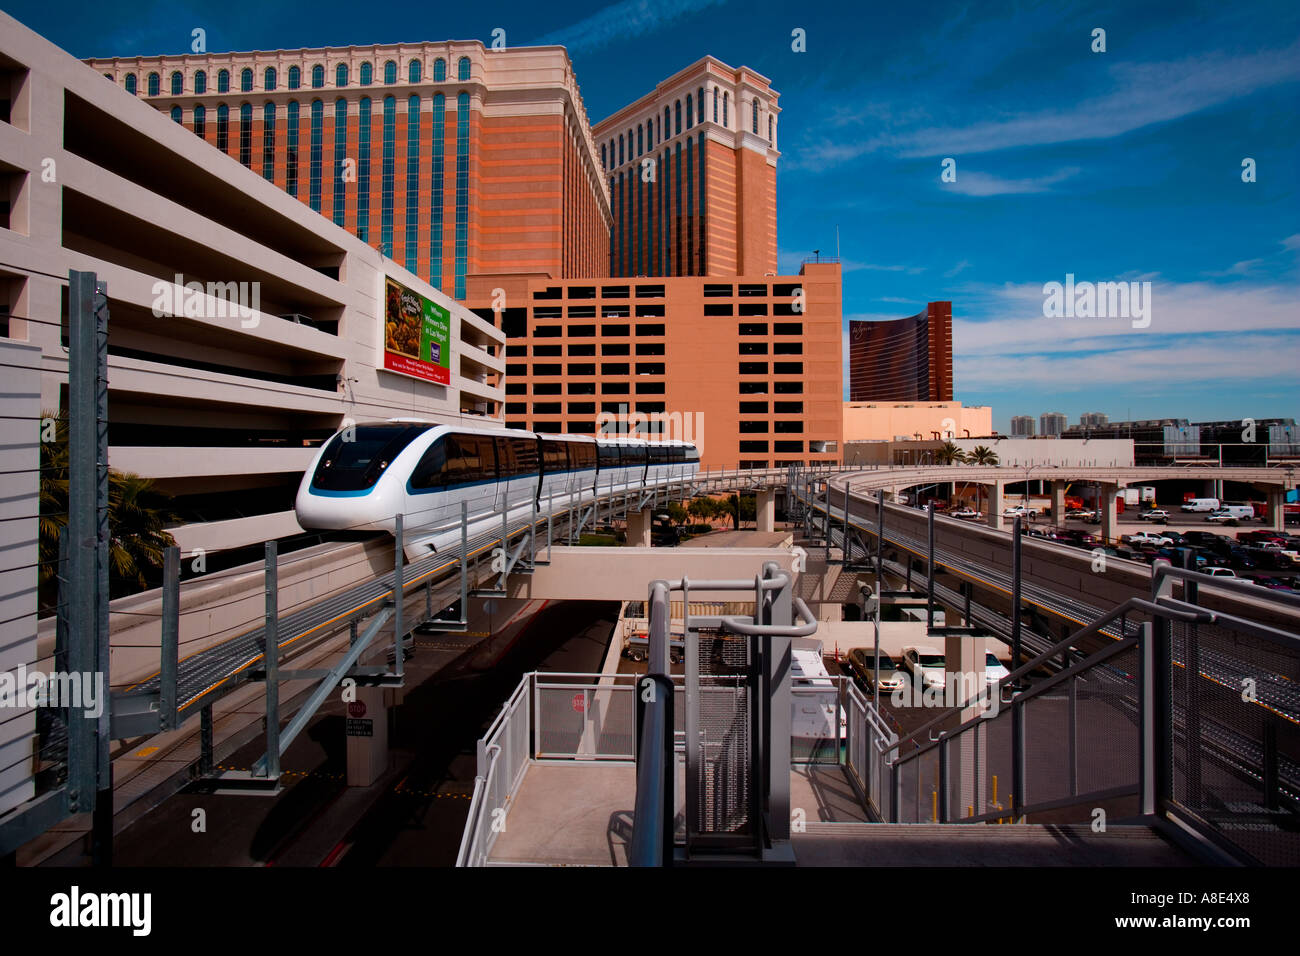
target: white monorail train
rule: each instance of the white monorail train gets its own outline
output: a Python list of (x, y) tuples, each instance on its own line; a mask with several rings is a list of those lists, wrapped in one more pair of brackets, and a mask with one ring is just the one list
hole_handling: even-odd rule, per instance
[(638, 439), (598, 439), (587, 436), (543, 434), (510, 428), (440, 425), (408, 419), (359, 424), (338, 433), (322, 446), (300, 484), (294, 508), (303, 528), (326, 530), (380, 530), (395, 533), (395, 516), (402, 513), (405, 550), (411, 559), (461, 543), (462, 504), (467, 505), (470, 538), (499, 525), (501, 510), (507, 510), (512, 524), (531, 515), (535, 504), (539, 515), (577, 503), (590, 501), (599, 493), (638, 492), (697, 474), (700, 454), (695, 445), (681, 441), (652, 442)]

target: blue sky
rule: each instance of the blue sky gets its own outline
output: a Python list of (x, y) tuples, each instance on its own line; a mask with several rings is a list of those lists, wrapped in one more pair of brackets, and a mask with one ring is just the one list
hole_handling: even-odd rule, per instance
[[(894, 318), (916, 313), (931, 299), (953, 300), (956, 398), (993, 407), (994, 426), (1005, 430), (1013, 413), (1106, 411), (1112, 418), (1182, 416), (1197, 420), (1300, 415), (1300, 6), (1292, 2), (1053, 4), (817, 4), (806, 8), (768, 0), (639, 0), (610, 4), (438, 4), (411, 8), (324, 0), (309, 5), (43, 2), (22, 1), (7, 11), (77, 56), (185, 52), (193, 26), (206, 28), (209, 50), (246, 50), (490, 36), (503, 27), (509, 44), (564, 43), (570, 51), (593, 123), (705, 54), (761, 71), (781, 94), (778, 232), (783, 272), (817, 249), (844, 257), (844, 318)], [(1043, 286), (1071, 274), (1079, 281), (1150, 281), (1151, 325), (1140, 329), (1127, 318), (1046, 318)], [(940, 182), (944, 158), (956, 159), (956, 182)], [(1242, 160), (1255, 159), (1257, 181), (1242, 183)], [(1106, 30), (1106, 53), (1092, 53), (1094, 28)], [(794, 28), (806, 31), (807, 53), (790, 48)]]

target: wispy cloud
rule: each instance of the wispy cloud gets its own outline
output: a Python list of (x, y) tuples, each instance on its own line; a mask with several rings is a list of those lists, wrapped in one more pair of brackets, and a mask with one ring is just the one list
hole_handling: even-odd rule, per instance
[(953, 278), (972, 265), (969, 260), (963, 259), (952, 268), (944, 273), (944, 278)]
[(1024, 194), (1048, 192), (1051, 186), (1070, 178), (1079, 172), (1078, 167), (1069, 167), (1041, 177), (1014, 179), (1004, 179), (985, 172), (958, 170), (956, 182), (939, 183), (942, 190), (978, 197), (1013, 194)]
[(844, 114), (838, 112), (825, 121), (837, 134), (795, 151), (787, 164), (820, 170), (883, 149), (902, 157), (962, 156), (1014, 148), (1113, 138), (1145, 127), (1180, 119), (1263, 89), (1300, 80), (1300, 40), (1285, 48), (1232, 56), (1216, 52), (1165, 62), (1121, 63), (1111, 67), (1112, 91), (1061, 108), (1008, 114), (1003, 117), (962, 126), (925, 125), (919, 128), (905, 122), (867, 139), (849, 143), (843, 139)]
[(846, 259), (841, 262), (842, 272), (867, 271), (874, 271), (904, 273), (910, 275), (917, 275), (926, 271), (925, 267), (896, 264), (882, 264)]
[(563, 45), (572, 52), (599, 49), (617, 41), (622, 42), (634, 37), (654, 32), (694, 13), (726, 2), (726, 0), (624, 0), (571, 25), (549, 33), (536, 41), (538, 45)]
[(1135, 330), (1128, 319), (1043, 318), (1041, 284), (1017, 284), (987, 289), (995, 311), (1006, 316), (983, 321), (954, 318), (954, 370), (961, 389), (1006, 391), (1009, 387), (1080, 391), (1122, 386), (1133, 389), (1145, 382), (1167, 392), (1170, 381), (1255, 386), (1267, 379), (1293, 380), (1300, 335), (1296, 317), (1294, 288), (1274, 285), (1245, 288), (1201, 282), (1156, 282), (1152, 287), (1151, 327)]

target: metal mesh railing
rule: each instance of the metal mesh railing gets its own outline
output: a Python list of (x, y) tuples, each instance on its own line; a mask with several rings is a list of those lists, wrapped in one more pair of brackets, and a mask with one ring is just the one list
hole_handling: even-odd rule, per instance
[(528, 690), (531, 675), (526, 675), (478, 745), (478, 771), (467, 825), (463, 835), (457, 861), (457, 866), (482, 866), (487, 861), (531, 756), (531, 719)]
[(1174, 728), (1169, 803), (1173, 812), (1188, 816), (1211, 833), (1214, 840), (1263, 865), (1300, 865), (1300, 728), (1294, 695), (1300, 683), (1300, 641), (1290, 647), (1215, 624), (1175, 624), (1171, 630), (1170, 680)]
[(864, 797), (869, 808), (873, 809), (878, 819), (888, 819), (892, 811), (894, 793), (890, 776), (891, 747), (897, 743), (897, 737), (882, 721), (879, 714), (853, 682), (845, 681), (844, 700), (846, 736), (844, 750), (844, 765)]
[(533, 689), (537, 732), (537, 759), (635, 760), (635, 687), (633, 675), (605, 675), (594, 678), (588, 675), (536, 675)]

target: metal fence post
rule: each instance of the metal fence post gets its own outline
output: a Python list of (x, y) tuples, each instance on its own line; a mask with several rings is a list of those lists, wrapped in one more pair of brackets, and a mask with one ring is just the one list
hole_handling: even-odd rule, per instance
[(460, 620), (468, 623), (468, 564), (469, 560), (468, 537), (468, 503), (462, 500), (461, 511), (461, 557), (460, 564), (461, 568), (460, 583)]
[(949, 757), (949, 744), (951, 739), (947, 734), (940, 739), (938, 750), (939, 789), (938, 812), (938, 823), (950, 823), (951, 817), (949, 775), (950, 768)]
[(935, 576), (935, 513), (932, 503), (927, 509), (928, 516), (927, 531), (928, 536), (927, 553), (927, 628), (934, 628), (934, 598)]
[(844, 563), (846, 566), (851, 564), (852, 558), (852, 552), (849, 509), (850, 501), (849, 483), (847, 477), (844, 486), (844, 518), (843, 537), (844, 535), (842, 554)]
[(404, 517), (400, 513), (395, 516), (395, 540), (393, 593), (394, 601), (394, 642), (395, 652), (394, 671), (399, 680), (404, 674), (404, 578), (405, 566), (404, 543)]
[(1025, 779), (1026, 775), (1025, 758), (1025, 704), (1014, 697), (1011, 704), (1012, 736), (1012, 775), (1011, 816), (1012, 822), (1020, 822), (1021, 811), (1026, 802)]
[[(1151, 622), (1142, 622), (1139, 648), (1140, 670), (1140, 692), (1139, 703), (1140, 725), (1139, 751), (1140, 761), (1140, 812), (1145, 816), (1154, 816), (1157, 806), (1157, 731), (1158, 727), (1156, 703), (1156, 658), (1153, 626)], [(1200, 742), (1192, 739), (1188, 731), (1188, 753)]]
[(167, 731), (175, 729), (177, 714), (177, 682), (179, 635), (179, 576), (180, 552), (177, 546), (165, 548), (164, 557), (160, 653), (160, 679), (159, 690), (160, 730)]
[(200, 713), (200, 755), (198, 763), (198, 774), (202, 777), (212, 776), (214, 770), (213, 721), (212, 704), (202, 706)]
[[(1011, 598), (1012, 606), (1011, 635), (1012, 671), (1021, 665), (1021, 630), (1022, 626), (1021, 599), (1021, 517), (1017, 514), (1012, 521), (1012, 591)], [(1017, 687), (1021, 681), (1017, 680)]]
[(278, 644), (278, 544), (273, 540), (265, 543), (265, 609), (264, 648), (266, 671), (267, 771), (268, 779), (278, 779), (280, 772), (280, 748), (278, 666), (279, 649)]

